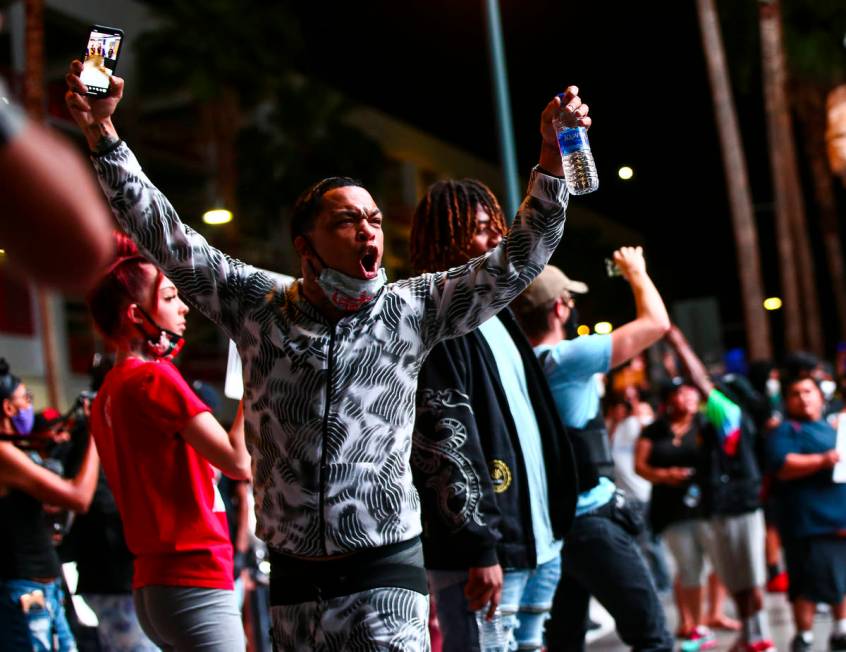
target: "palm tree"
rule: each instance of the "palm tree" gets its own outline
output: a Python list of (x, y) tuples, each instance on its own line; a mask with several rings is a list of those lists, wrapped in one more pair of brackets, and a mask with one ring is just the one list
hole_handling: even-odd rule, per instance
[[(826, 161), (826, 134), (831, 138), (840, 132), (842, 141), (846, 141), (846, 64), (844, 53), (843, 26), (846, 21), (846, 5), (838, 0), (804, 0), (786, 5), (782, 8), (788, 69), (791, 77), (791, 96), (811, 176), (838, 324), (838, 339), (846, 342), (846, 269), (838, 222), (837, 205), (833, 185), (832, 173), (839, 174), (833, 164), (830, 169)], [(839, 97), (842, 126), (838, 127), (831, 122), (837, 117), (836, 105)], [(846, 184), (846, 156), (843, 156), (840, 174)], [(828, 127), (826, 127), (826, 97), (828, 97)], [(830, 141), (828, 150), (830, 154), (836, 151)]]
[(154, 93), (190, 94), (199, 111), (199, 123), (208, 146), (208, 163), (215, 176), (214, 200), (237, 214), (238, 164), (236, 150), (238, 136), (248, 112), (272, 94), (292, 68), (292, 59), (299, 43), (296, 21), (284, 3), (240, 2), (236, 0), (210, 0), (200, 3), (193, 0), (175, 0), (165, 3), (147, 0), (146, 4), (158, 20), (155, 29), (142, 34), (136, 44), (143, 65), (140, 71), (142, 91)]
[[(25, 65), (23, 89), (23, 103), (31, 119), (41, 122), (44, 117), (44, 0), (25, 0)], [(57, 363), (57, 346), (54, 336), (54, 316), (50, 300), (50, 295), (44, 288), (37, 288), (37, 302), (40, 315), (40, 327), (45, 367), (45, 378), (50, 405), (60, 406), (61, 387)]]
[(763, 295), (757, 231), (753, 212), (744, 152), (740, 138), (735, 107), (728, 75), (719, 24), (713, 0), (697, 0), (697, 7), (709, 80), (711, 87), (726, 177), (733, 227), (737, 250), (737, 258), (749, 354), (752, 359), (772, 358), (772, 346), (769, 323), (762, 309)]
[[(846, 267), (839, 230), (837, 206), (832, 179), (832, 172), (826, 163), (826, 133), (825, 124), (822, 118), (826, 111), (825, 92), (819, 84), (809, 83), (797, 84), (796, 112), (804, 144), (805, 158), (809, 163), (814, 194), (819, 213), (819, 221), (833, 295), (838, 327), (837, 334), (839, 341), (846, 341)], [(846, 170), (844, 170), (844, 182), (846, 182)]]
[(815, 272), (808, 236), (804, 205), (799, 181), (789, 104), (786, 92), (786, 76), (779, 0), (759, 0), (759, 19), (763, 80), (769, 142), (769, 149), (775, 199), (776, 228), (786, 320), (786, 344), (789, 350), (808, 349), (818, 354), (823, 354), (823, 341)]

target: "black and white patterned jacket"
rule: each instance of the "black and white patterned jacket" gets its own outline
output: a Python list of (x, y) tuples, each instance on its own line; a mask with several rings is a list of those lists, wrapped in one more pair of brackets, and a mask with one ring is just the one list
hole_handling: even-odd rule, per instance
[(387, 285), (370, 304), (331, 325), (302, 295), (299, 281), (281, 290), (269, 274), (223, 254), (180, 220), (172, 206), (145, 175), (131, 150), (123, 143), (110, 153), (94, 159), (99, 181), (120, 224), (193, 305), (236, 341), (243, 365), (247, 444), (252, 457), (258, 535), (277, 551), (303, 556), (333, 555), (400, 542), (420, 534), (419, 499), (413, 483), (409, 461), (414, 422), (417, 375), (428, 352), (437, 342), (469, 332), (509, 303), (541, 271), (563, 234), (567, 194), (562, 181), (533, 170), (528, 191), (509, 235), (493, 252), (446, 272), (427, 274)]

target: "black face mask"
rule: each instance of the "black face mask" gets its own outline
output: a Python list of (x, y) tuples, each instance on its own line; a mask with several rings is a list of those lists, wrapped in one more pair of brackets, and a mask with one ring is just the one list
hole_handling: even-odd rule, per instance
[(184, 338), (178, 334), (162, 327), (155, 322), (152, 318), (141, 306), (136, 304), (140, 312), (147, 322), (157, 330), (157, 334), (153, 335), (149, 334), (140, 324), (136, 324), (136, 328), (141, 332), (145, 339), (147, 353), (156, 358), (175, 357), (181, 350), (184, 345)]
[(578, 338), (578, 333), (579, 319), (577, 310), (575, 306), (570, 308), (570, 312), (567, 320), (563, 325), (565, 335), (567, 340)]

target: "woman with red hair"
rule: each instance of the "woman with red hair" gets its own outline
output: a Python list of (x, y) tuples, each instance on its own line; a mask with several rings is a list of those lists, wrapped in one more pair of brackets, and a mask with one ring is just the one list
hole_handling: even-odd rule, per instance
[(170, 360), (181, 348), (188, 310), (171, 281), (139, 255), (133, 243), (124, 236), (118, 236), (118, 258), (89, 295), (89, 303), (97, 328), (116, 352), (115, 366), (107, 375), (92, 408), (91, 429), (98, 446), (106, 476), (122, 516), (128, 547), (135, 556), (133, 595), (139, 623), (153, 642), (164, 650), (187, 650), (226, 651), (244, 649), (243, 629), (234, 597), (232, 551), (223, 504), (213, 481), (213, 465), (234, 479), (249, 479), (249, 459), (241, 431), (226, 432), (192, 390)]

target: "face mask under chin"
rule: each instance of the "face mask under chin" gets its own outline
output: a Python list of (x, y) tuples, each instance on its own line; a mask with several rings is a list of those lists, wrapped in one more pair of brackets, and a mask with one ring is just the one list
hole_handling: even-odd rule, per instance
[(175, 357), (182, 349), (184, 345), (184, 338), (178, 334), (157, 324), (152, 318), (141, 306), (137, 306), (140, 312), (146, 321), (158, 331), (157, 335), (148, 333), (141, 324), (136, 324), (136, 327), (143, 336), (145, 341), (145, 352), (152, 357), (158, 359)]
[(332, 305), (339, 310), (346, 312), (355, 312), (374, 299), (388, 281), (384, 268), (379, 268), (377, 276), (372, 279), (361, 279), (350, 276), (332, 268), (324, 266), (317, 277), (316, 282)]

